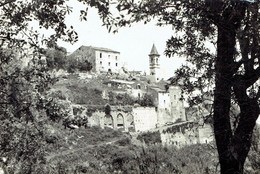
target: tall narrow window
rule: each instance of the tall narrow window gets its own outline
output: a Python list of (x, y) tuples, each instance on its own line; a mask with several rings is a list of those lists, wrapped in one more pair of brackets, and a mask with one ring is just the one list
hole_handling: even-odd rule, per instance
[(110, 59), (110, 55), (108, 55), (108, 59)]
[(110, 62), (108, 62), (109, 67), (110, 66)]
[(102, 53), (100, 53), (100, 58), (102, 58)]
[(117, 66), (118, 66), (118, 63), (114, 64)]
[(100, 65), (102, 65), (102, 61), (100, 61)]
[(116, 61), (117, 60), (117, 56), (115, 56)]

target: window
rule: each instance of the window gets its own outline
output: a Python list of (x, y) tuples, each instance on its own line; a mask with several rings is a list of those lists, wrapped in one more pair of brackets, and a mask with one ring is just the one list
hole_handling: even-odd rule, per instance
[(165, 99), (164, 102), (165, 103), (166, 103)]
[(110, 62), (108, 62), (108, 66), (110, 66)]
[(100, 65), (102, 65), (102, 61), (100, 61)]
[(108, 59), (110, 59), (110, 55), (108, 55)]
[(100, 58), (102, 58), (102, 53), (100, 53)]
[(114, 64), (117, 66), (118, 66), (118, 63)]
[(176, 100), (176, 95), (174, 95), (174, 100)]
[(116, 61), (117, 60), (117, 56), (115, 56)]

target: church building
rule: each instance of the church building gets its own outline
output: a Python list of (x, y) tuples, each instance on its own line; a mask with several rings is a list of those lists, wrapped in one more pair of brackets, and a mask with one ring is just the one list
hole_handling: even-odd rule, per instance
[(155, 82), (159, 82), (161, 80), (160, 65), (160, 55), (157, 50), (155, 46), (155, 44), (153, 44), (151, 51), (149, 55), (149, 62), (150, 76), (152, 81)]

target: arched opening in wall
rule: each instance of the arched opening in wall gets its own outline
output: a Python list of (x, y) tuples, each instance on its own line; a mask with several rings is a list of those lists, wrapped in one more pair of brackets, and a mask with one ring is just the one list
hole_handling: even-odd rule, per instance
[(107, 127), (113, 128), (113, 120), (112, 116), (107, 114), (106, 116), (105, 114), (104, 121), (104, 126)]
[(124, 119), (122, 114), (118, 114), (117, 117), (117, 126), (118, 130), (122, 129), (123, 131), (124, 127)]
[(129, 132), (134, 132), (135, 131), (134, 126), (134, 116), (132, 114), (128, 114), (126, 118)]

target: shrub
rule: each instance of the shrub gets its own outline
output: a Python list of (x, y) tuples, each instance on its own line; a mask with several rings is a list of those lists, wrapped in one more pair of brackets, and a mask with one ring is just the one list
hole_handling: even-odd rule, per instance
[(158, 131), (154, 132), (149, 132), (143, 133), (138, 135), (137, 138), (138, 140), (143, 141), (148, 145), (161, 143), (161, 141), (160, 132)]

